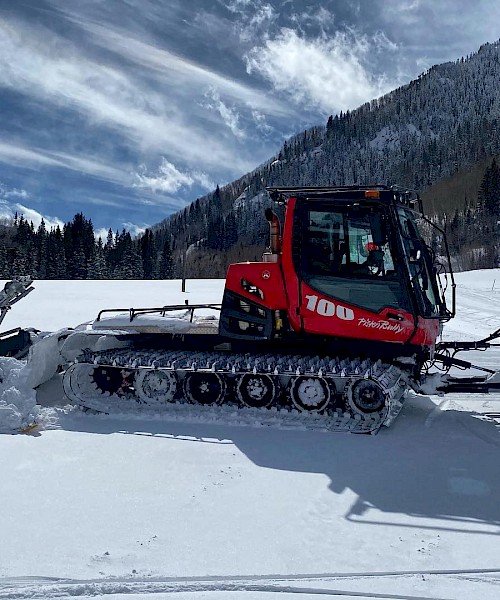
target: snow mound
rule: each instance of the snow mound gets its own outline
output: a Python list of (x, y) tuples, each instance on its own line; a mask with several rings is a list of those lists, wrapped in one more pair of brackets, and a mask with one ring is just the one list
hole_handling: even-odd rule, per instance
[(29, 368), (27, 368), (25, 363), (12, 358), (6, 358), (4, 357), (0, 359), (0, 434), (5, 433), (16, 433), (29, 426), (35, 422), (38, 414), (38, 408), (36, 405), (36, 393), (29, 385), (27, 381)]

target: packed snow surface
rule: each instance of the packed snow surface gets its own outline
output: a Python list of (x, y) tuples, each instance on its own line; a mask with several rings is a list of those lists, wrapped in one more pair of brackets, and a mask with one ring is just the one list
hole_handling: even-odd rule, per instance
[[(230, 426), (221, 422), (182, 422), (144, 415), (103, 416), (83, 413), (66, 403), (56, 377), (38, 391), (39, 415), (21, 362), (0, 358), (0, 425), (3, 431), (25, 426), (36, 416), (44, 425), (28, 435), (0, 435), (0, 598), (109, 597), (116, 599), (187, 598), (315, 598), (321, 595), (349, 598), (465, 598), (498, 599), (500, 592), (500, 396), (409, 397), (395, 424), (374, 437), (269, 428)], [(19, 326), (55, 331), (91, 321), (102, 308), (152, 307), (171, 304), (219, 302), (224, 281), (190, 281), (184, 295), (179, 282), (135, 281), (35, 281), (35, 291), (9, 313), (4, 328)], [(445, 338), (477, 340), (500, 326), (500, 270), (458, 274), (458, 317), (445, 328)], [(470, 353), (467, 358), (497, 369), (500, 365), (500, 351), (493, 349), (484, 353)]]

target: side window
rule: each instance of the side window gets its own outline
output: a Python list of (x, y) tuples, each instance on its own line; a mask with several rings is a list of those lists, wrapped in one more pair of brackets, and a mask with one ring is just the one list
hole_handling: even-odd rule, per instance
[(324, 212), (318, 211), (311, 211), (309, 214), (308, 226), (304, 251), (309, 272), (320, 274), (332, 274), (335, 247), (343, 240), (344, 233), (342, 223), (342, 216), (337, 213)]
[(370, 276), (387, 277), (395, 276), (395, 269), (387, 237), (387, 228), (383, 223), (381, 213), (371, 213), (367, 212), (358, 216), (354, 215), (348, 217), (349, 254), (350, 264), (357, 265), (360, 274), (364, 273)]
[(332, 275), (343, 277), (358, 277), (369, 276), (388, 277), (395, 276), (395, 269), (387, 237), (387, 232), (380, 213), (373, 213), (366, 211), (359, 211), (352, 213), (345, 211), (309, 211), (308, 226), (304, 251), (308, 272), (315, 274)]
[(373, 244), (373, 240), (370, 226), (367, 220), (355, 219), (349, 219), (349, 262), (361, 265), (367, 258), (369, 254), (370, 248)]

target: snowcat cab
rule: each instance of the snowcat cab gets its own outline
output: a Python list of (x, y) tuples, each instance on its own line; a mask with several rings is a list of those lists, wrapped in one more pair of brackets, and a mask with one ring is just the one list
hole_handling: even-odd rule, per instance
[(448, 310), (432, 255), (417, 227), (417, 219), (423, 218), (421, 202), (415, 193), (384, 186), (321, 188), (268, 188), (273, 201), (287, 205), (282, 236), (276, 215), (269, 209), (266, 215), (270, 223), (272, 241), (270, 252), (264, 255), (264, 262), (233, 265), (229, 267), (221, 321), (222, 333), (231, 337), (272, 339), (276, 337), (301, 338), (301, 343), (318, 343), (321, 337), (328, 341), (330, 347), (334, 344), (347, 347), (362, 340), (366, 341), (366, 348), (383, 357), (419, 353), (423, 356), (431, 351), (441, 330), (440, 323), (452, 317), (453, 312)]

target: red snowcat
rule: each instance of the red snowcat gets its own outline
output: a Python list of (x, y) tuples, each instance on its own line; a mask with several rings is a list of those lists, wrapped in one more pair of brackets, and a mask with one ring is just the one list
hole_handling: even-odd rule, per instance
[[(74, 333), (73, 348), (80, 346), (75, 363), (65, 370), (63, 385), (68, 398), (85, 408), (106, 412), (121, 411), (139, 406), (174, 413), (206, 411), (240, 420), (298, 423), (305, 426), (363, 433), (372, 432), (391, 423), (400, 410), (407, 392), (487, 392), (500, 389), (499, 374), (484, 368), (480, 376), (457, 378), (445, 373), (452, 367), (471, 368), (471, 363), (455, 358), (458, 351), (489, 348), (500, 335), (499, 329), (486, 339), (474, 342), (439, 342), (443, 324), (455, 315), (455, 286), (444, 232), (424, 216), (420, 197), (412, 191), (380, 185), (368, 186), (267, 188), (271, 198), (279, 208), (265, 210), (271, 235), (269, 251), (264, 254), (262, 262), (234, 264), (229, 267), (222, 305), (163, 306), (159, 308), (127, 309), (126, 319), (112, 317), (125, 309), (107, 309), (100, 312), (90, 331)], [(422, 223), (435, 234), (448, 275), (426, 243), (418, 227)], [(219, 322), (195, 318), (201, 308), (220, 312)], [(449, 286), (450, 307), (445, 300), (445, 280)], [(181, 310), (187, 311), (189, 319), (174, 316)], [(285, 210), (283, 228), (276, 213)], [(442, 372), (431, 375), (434, 366)]]

